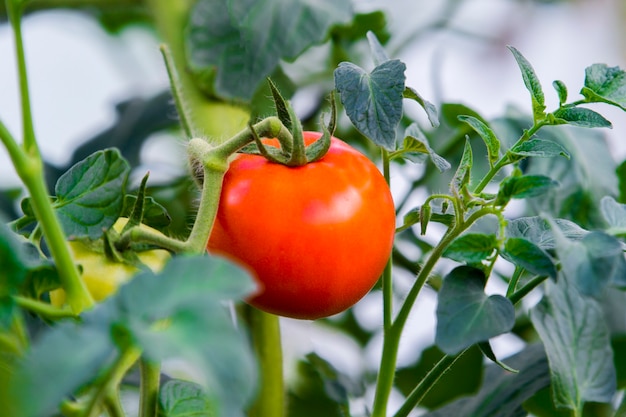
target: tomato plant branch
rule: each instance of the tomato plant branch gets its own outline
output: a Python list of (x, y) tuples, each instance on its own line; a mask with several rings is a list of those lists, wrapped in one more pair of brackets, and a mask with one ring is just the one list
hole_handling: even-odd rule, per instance
[(163, 44), (159, 47), (163, 57), (170, 82), (172, 95), (174, 99), (178, 112), (179, 120), (184, 132), (188, 138), (198, 137), (199, 133), (192, 123), (190, 111), (184, 99), (182, 83), (177, 71), (175, 62), (170, 48), (167, 45)]
[(160, 372), (161, 370), (160, 363), (150, 361), (144, 358), (141, 358), (139, 363), (140, 367), (140, 392), (139, 417), (156, 417), (158, 409), (158, 398), (160, 379)]
[(420, 403), (430, 390), (437, 382), (454, 364), (468, 349), (466, 349), (456, 355), (447, 355), (443, 356), (413, 390), (407, 397), (405, 401), (398, 411), (394, 415), (394, 417), (407, 417), (416, 406)]
[(111, 391), (103, 398), (103, 406), (109, 417), (126, 417), (126, 413), (124, 411), (117, 391)]
[(56, 307), (46, 302), (44, 302), (30, 298), (21, 296), (13, 296), (14, 302), (20, 307), (33, 313), (51, 320), (56, 320), (66, 318), (76, 318), (77, 316), (74, 312), (68, 309)]
[[(383, 273), (382, 278), (383, 304), (383, 310), (384, 332), (388, 332), (390, 329), (392, 324), (393, 304), (393, 281), (392, 277), (393, 263), (392, 254), (390, 254), (389, 259)], [(386, 149), (381, 148), (383, 167), (383, 175), (388, 185), (390, 184), (390, 157), (389, 153)]]
[(547, 274), (546, 276), (537, 276), (532, 279), (521, 288), (513, 293), (509, 295), (507, 293), (507, 297), (513, 304), (517, 304), (521, 300), (529, 293), (537, 287), (548, 278)]
[(273, 314), (267, 313), (250, 306), (246, 306), (247, 318), (251, 334), (252, 341), (259, 364), (260, 372), (259, 391), (255, 402), (248, 413), (248, 417), (263, 417), (267, 416), (282, 417), (285, 412), (285, 397), (283, 377), (281, 337), (280, 332), (279, 317)]

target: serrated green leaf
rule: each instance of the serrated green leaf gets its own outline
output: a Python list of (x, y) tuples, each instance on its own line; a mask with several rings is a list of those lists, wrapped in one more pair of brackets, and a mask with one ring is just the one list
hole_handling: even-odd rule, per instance
[(536, 175), (524, 175), (518, 176), (508, 177), (501, 182), (498, 194), (496, 198), (496, 204), (503, 205), (507, 203), (511, 199), (522, 199), (540, 196), (553, 188), (557, 187), (559, 183), (546, 176)]
[(438, 113), (436, 106), (432, 103), (424, 99), (416, 90), (412, 88), (407, 86), (403, 93), (403, 97), (409, 99), (416, 101), (425, 111), (429, 121), (432, 126), (436, 128), (440, 125)]
[(460, 399), (441, 408), (436, 411), (425, 414), (424, 417), (514, 417), (526, 417), (528, 413), (524, 409), (522, 404), (536, 393), (550, 384), (550, 377), (547, 360), (542, 346), (538, 343), (527, 347), (520, 353), (506, 360), (509, 365), (521, 371), (517, 374), (506, 372), (496, 365), (488, 366), (479, 391), (474, 395)]
[[(555, 249), (556, 245), (555, 236), (551, 224), (543, 218), (538, 216), (526, 217), (510, 220), (507, 224), (505, 231), (505, 235), (510, 238), (523, 238), (533, 243), (542, 249), (547, 250)], [(568, 239), (576, 241), (581, 239), (589, 232), (573, 222), (566, 219), (553, 219), (552, 221), (557, 225), (562, 235)]]
[(464, 149), (462, 157), (456, 172), (450, 184), (450, 187), (453, 194), (458, 195), (460, 194), (461, 190), (469, 184), (471, 175), (471, 170), (473, 163), (473, 157), (471, 145), (469, 140), (466, 136), (466, 139)]
[(491, 128), (487, 124), (472, 116), (462, 115), (457, 118), (461, 121), (466, 123), (476, 131), (483, 140), (487, 148), (489, 161), (491, 167), (499, 158), (500, 142)]
[(581, 107), (568, 107), (556, 110), (553, 114), (558, 124), (568, 124), (581, 127), (590, 128), (603, 128), (601, 127), (611, 128), (612, 126), (611, 122), (595, 111)]
[(581, 296), (568, 279), (559, 279), (556, 284), (549, 280), (546, 294), (538, 305), (531, 310), (530, 316), (533, 324), (545, 345), (550, 365), (554, 398), (558, 406), (580, 411), (584, 402), (590, 401), (601, 402), (611, 402), (616, 389), (616, 377), (608, 331), (600, 305), (593, 299)]
[(626, 72), (618, 67), (610, 67), (605, 64), (594, 64), (585, 69), (585, 86), (581, 89), (581, 94), (586, 97), (588, 102), (602, 102), (616, 106), (626, 111)]
[(379, 145), (391, 151), (395, 149), (396, 143), (396, 129), (402, 116), (402, 94), (405, 88), (405, 64), (398, 60), (387, 60), (378, 66), (369, 74), (355, 64), (344, 62), (340, 63), (334, 74), (336, 88), (340, 95), (341, 101), (351, 122), (359, 131)]
[(191, 69), (198, 72), (216, 69), (215, 89), (218, 94), (228, 98), (250, 99), (263, 81), (268, 76), (276, 69), (281, 60), (291, 61), (312, 45), (321, 43), (326, 37), (331, 27), (336, 24), (346, 23), (353, 17), (352, 4), (347, 1), (324, 0), (313, 2), (302, 0), (272, 0), (261, 2), (250, 0), (231, 0), (227, 2), (211, 0), (201, 0), (195, 3), (188, 26), (187, 47)]
[(486, 278), (481, 270), (465, 266), (455, 268), (445, 277), (438, 297), (436, 339), (436, 343), (445, 353), (453, 355), (478, 342), (482, 342), (511, 330), (515, 321), (515, 309), (509, 300), (499, 295), (487, 296), (484, 291)]
[(563, 146), (556, 142), (548, 140), (536, 139), (531, 139), (533, 140), (526, 141), (512, 148), (510, 152), (516, 155), (525, 156), (529, 156), (546, 158), (550, 158), (559, 156), (563, 156), (570, 160), (570, 155)]
[(419, 159), (412, 158), (411, 156), (415, 154), (428, 155), (439, 171), (442, 172), (448, 170), (451, 166), (449, 162), (435, 152), (430, 146), (426, 137), (416, 123), (412, 123), (405, 131), (405, 137), (402, 148), (399, 154), (405, 158), (415, 162), (423, 162)]
[(55, 191), (57, 199), (54, 206), (65, 232), (68, 236), (85, 237), (96, 239), (102, 236), (103, 231), (109, 229), (117, 219), (123, 207), (123, 198), (130, 169), (129, 165), (116, 149), (108, 149), (102, 151), (98, 151), (72, 167), (59, 178), (55, 187)]
[(173, 379), (166, 382), (159, 391), (159, 410), (158, 417), (219, 417), (218, 410), (215, 406), (214, 401), (202, 386), (193, 382)]
[(509, 49), (513, 54), (522, 73), (524, 83), (531, 96), (534, 119), (539, 120), (543, 118), (546, 106), (545, 105), (545, 98), (541, 84), (533, 68), (526, 58), (515, 48), (509, 45)]
[(486, 259), (491, 255), (497, 247), (497, 236), (489, 234), (469, 233), (457, 238), (447, 247), (442, 256), (461, 262), (474, 263), (478, 263)]
[(522, 267), (531, 273), (542, 276), (548, 276), (556, 280), (557, 273), (556, 266), (554, 261), (548, 252), (526, 239), (517, 237), (511, 237), (506, 240), (504, 248), (501, 252), (501, 256), (514, 264)]
[(557, 92), (559, 99), (560, 106), (566, 103), (568, 95), (568, 91), (566, 86), (564, 82), (559, 80), (555, 80), (552, 84), (555, 89)]

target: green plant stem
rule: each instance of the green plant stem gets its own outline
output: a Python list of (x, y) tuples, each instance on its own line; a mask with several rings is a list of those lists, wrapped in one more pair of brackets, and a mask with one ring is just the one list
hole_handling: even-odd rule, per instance
[(160, 363), (150, 361), (144, 358), (140, 359), (140, 374), (141, 378), (140, 387), (140, 394), (139, 417), (156, 417), (158, 409), (158, 398), (160, 379)]
[(76, 314), (68, 309), (64, 309), (53, 306), (51, 304), (22, 296), (13, 296), (13, 299), (18, 306), (42, 317), (53, 320), (68, 318), (77, 318)]
[(494, 209), (490, 207), (484, 207), (471, 214), (464, 222), (455, 224), (448, 229), (440, 241), (433, 249), (417, 276), (416, 280), (406, 297), (389, 331), (385, 335), (381, 360), (372, 412), (372, 417), (386, 417), (387, 404), (393, 385), (399, 343), (405, 325), (414, 304), (425, 282), (445, 250), (453, 240), (480, 218), (488, 214), (493, 214)]
[(518, 266), (516, 266), (516, 267), (507, 288), (506, 296), (509, 297), (516, 291), (517, 285), (524, 269)]
[(439, 360), (435, 365), (413, 390), (407, 397), (404, 403), (398, 411), (394, 415), (394, 417), (406, 417), (417, 406), (430, 390), (437, 382), (454, 364), (468, 349), (465, 350), (456, 355), (446, 355)]
[[(497, 161), (485, 175), (477, 186), (474, 188), (473, 193), (478, 194), (484, 190), (484, 189), (501, 169), (513, 162), (510, 158), (510, 154), (506, 153)], [(544, 119), (537, 122), (529, 129), (524, 131), (523, 135), (518, 140), (511, 148), (514, 148), (527, 141), (533, 137), (541, 128), (549, 123), (548, 119)]]
[(246, 306), (247, 316), (253, 344), (259, 364), (261, 374), (259, 385), (260, 386), (256, 401), (248, 412), (248, 417), (282, 417), (285, 413), (285, 395), (283, 377), (281, 337), (279, 323), (279, 317), (270, 313), (266, 313), (251, 306)]
[(200, 137), (191, 120), (190, 110), (184, 100), (183, 88), (171, 50), (167, 45), (164, 44), (160, 46), (161, 53), (162, 53), (170, 81), (172, 93), (174, 99), (178, 110), (180, 123), (187, 138)]
[(133, 347), (129, 347), (120, 353), (117, 359), (113, 364), (99, 385), (93, 393), (89, 402), (81, 417), (97, 417), (99, 414), (99, 408), (104, 402), (106, 397), (112, 395), (117, 395), (117, 389), (124, 376), (140, 357), (141, 351), (137, 348)]
[(523, 287), (511, 294), (506, 296), (513, 304), (517, 304), (521, 300), (529, 293), (546, 280), (549, 276), (537, 276), (524, 285)]
[(114, 391), (108, 393), (103, 400), (104, 409), (107, 413), (109, 417), (126, 417), (126, 413), (125, 413), (120, 400), (118, 392)]
[[(388, 332), (391, 328), (392, 323), (393, 301), (393, 282), (392, 278), (393, 264), (393, 256), (391, 253), (388, 260), (382, 276), (383, 306), (383, 312), (384, 332)], [(389, 153), (386, 149), (381, 148), (383, 167), (383, 175), (388, 185), (390, 184), (390, 157)]]

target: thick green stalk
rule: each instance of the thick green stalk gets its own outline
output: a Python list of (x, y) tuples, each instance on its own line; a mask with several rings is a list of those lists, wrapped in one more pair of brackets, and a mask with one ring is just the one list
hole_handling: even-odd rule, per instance
[(248, 319), (253, 345), (259, 362), (260, 370), (259, 391), (255, 402), (248, 413), (248, 417), (282, 417), (285, 413), (285, 395), (283, 377), (282, 352), (279, 317), (262, 311), (250, 306), (246, 306)]
[[(390, 330), (392, 323), (393, 301), (393, 282), (392, 278), (393, 262), (392, 255), (391, 253), (382, 276), (383, 302), (383, 322), (384, 326), (383, 328), (385, 333)], [(383, 173), (385, 179), (388, 185), (390, 184), (390, 159), (389, 152), (382, 147)]]
[(140, 396), (139, 417), (156, 417), (158, 409), (158, 398), (160, 379), (160, 372), (161, 368), (159, 362), (152, 362), (142, 358), (140, 361), (140, 373), (141, 377), (140, 386)]

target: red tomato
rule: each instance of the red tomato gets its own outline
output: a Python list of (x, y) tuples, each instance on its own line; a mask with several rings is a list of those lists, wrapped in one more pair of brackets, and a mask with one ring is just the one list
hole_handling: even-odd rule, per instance
[[(258, 292), (248, 300), (251, 305), (268, 312), (284, 316), (302, 319), (316, 319), (342, 312), (360, 300), (374, 285), (384, 269), (392, 248), (395, 228), (395, 210), (391, 194), (382, 174), (369, 159), (347, 144), (333, 137), (329, 152), (319, 161), (294, 168), (271, 162), (258, 155), (238, 155), (225, 175), (221, 198), (216, 220), (208, 246), (212, 253), (221, 254), (249, 267), (260, 285)], [(320, 137), (320, 133), (304, 132), (305, 144), (312, 143)], [(276, 140), (268, 143), (276, 147)]]

